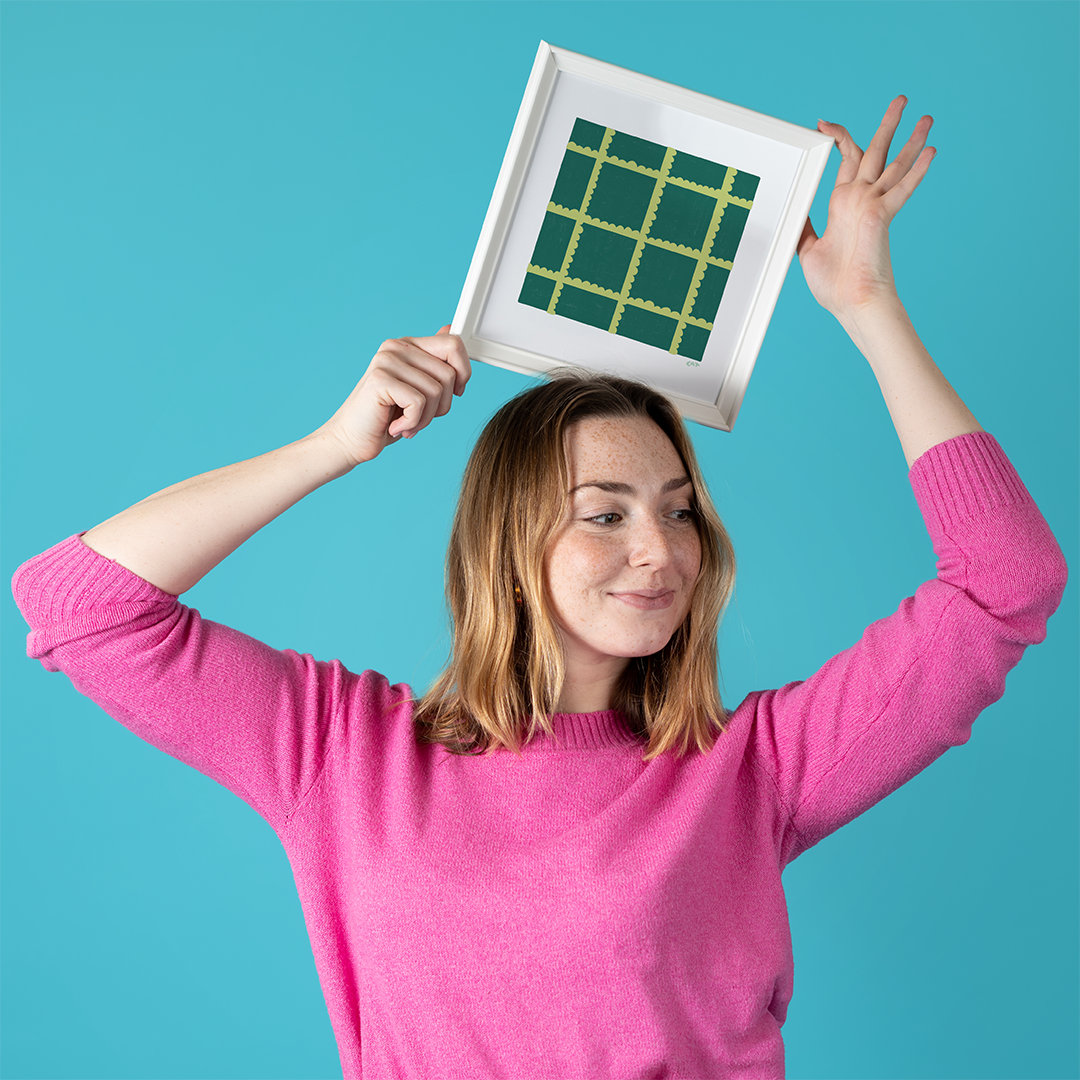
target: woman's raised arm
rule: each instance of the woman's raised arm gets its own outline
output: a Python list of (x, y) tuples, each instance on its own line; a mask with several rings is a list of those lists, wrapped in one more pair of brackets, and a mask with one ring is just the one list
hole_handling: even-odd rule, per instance
[(391, 339), (382, 345), (355, 389), (330, 420), (305, 438), (260, 456), (188, 479), (158, 492), (90, 530), (82, 539), (88, 546), (174, 596), (192, 587), (210, 570), (258, 530), (315, 489), (371, 459), (401, 437), (410, 438), (437, 417), (448, 413), (454, 395), (460, 396), (470, 376), (470, 362), (460, 338), (449, 334), (447, 326), (435, 337)]
[(936, 151), (925, 146), (933, 120), (924, 115), (896, 159), (886, 167), (889, 148), (907, 101), (902, 95), (891, 103), (865, 154), (841, 125), (818, 121), (821, 131), (833, 136), (843, 157), (830, 201), (826, 232), (818, 238), (808, 218), (797, 253), (813, 296), (838, 319), (872, 367), (900, 439), (909, 466), (929, 448), (955, 436), (983, 430), (935, 364), (919, 338), (897, 294), (892, 274), (888, 233), (889, 224), (925, 176)]

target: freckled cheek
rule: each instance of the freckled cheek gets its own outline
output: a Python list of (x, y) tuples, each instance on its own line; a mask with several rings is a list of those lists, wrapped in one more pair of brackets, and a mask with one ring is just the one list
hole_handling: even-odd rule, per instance
[(582, 538), (576, 543), (559, 545), (545, 561), (545, 574), (550, 590), (568, 600), (571, 596), (587, 599), (595, 589), (600, 588), (614, 576), (617, 566), (609, 546)]
[(680, 572), (687, 584), (693, 584), (697, 579), (701, 570), (701, 548), (700, 541), (696, 536), (688, 539), (686, 543), (680, 551), (678, 558), (678, 564)]
[(561, 597), (564, 603), (572, 597), (585, 597), (607, 578), (610, 559), (602, 545), (583, 540), (576, 543), (559, 543), (544, 562), (544, 574), (551, 595), (557, 600)]
[(601, 543), (584, 543), (575, 552), (573, 565), (571, 571), (577, 581), (582, 595), (586, 595), (591, 591), (606, 584), (617, 573), (618, 564), (609, 546)]

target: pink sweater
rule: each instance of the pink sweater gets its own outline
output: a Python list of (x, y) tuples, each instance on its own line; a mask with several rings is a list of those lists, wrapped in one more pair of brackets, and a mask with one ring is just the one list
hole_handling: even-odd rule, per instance
[(642, 749), (616, 712), (555, 716), (558, 742), (541, 736), (517, 756), (461, 757), (415, 742), (409, 688), (269, 646), (212, 622), (72, 537), (19, 568), (13, 586), (31, 631), (28, 651), (141, 737), (228, 786), (270, 822), (290, 858), (346, 1078), (510, 1078), (514, 1080), (599, 1080), (603, 1078), (778, 1078), (785, 1072), (781, 1029), (792, 992), (793, 962), (781, 872), (790, 861), (912, 778), (948, 748), (968, 740), (975, 716), (1003, 693), (1005, 677), (1028, 644), (1040, 642), (1065, 585), (1065, 564), (1052, 534), (994, 438), (976, 433), (941, 444), (918, 459), (910, 477), (938, 556), (938, 575), (808, 680), (748, 696), (710, 754), (642, 761)]

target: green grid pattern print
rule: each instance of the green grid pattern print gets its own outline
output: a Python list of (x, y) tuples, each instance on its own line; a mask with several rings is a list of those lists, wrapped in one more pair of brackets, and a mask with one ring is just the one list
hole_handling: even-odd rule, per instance
[(701, 361), (759, 182), (757, 176), (577, 118), (571, 135), (519, 297), (519, 302), (649, 344), (673, 354)]

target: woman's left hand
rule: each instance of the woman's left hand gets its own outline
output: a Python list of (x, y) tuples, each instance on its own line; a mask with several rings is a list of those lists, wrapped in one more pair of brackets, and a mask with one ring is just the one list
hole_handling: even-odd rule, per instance
[(808, 218), (797, 250), (805, 277), (815, 299), (843, 322), (877, 300), (896, 298), (889, 248), (888, 225), (924, 177), (937, 150), (925, 145), (933, 119), (923, 115), (895, 160), (886, 167), (889, 148), (908, 99), (901, 95), (891, 103), (865, 154), (842, 126), (819, 121), (819, 130), (834, 137), (842, 158), (830, 203), (826, 231), (819, 239)]

